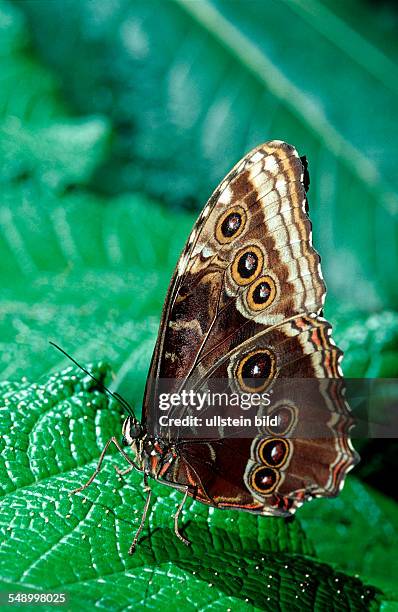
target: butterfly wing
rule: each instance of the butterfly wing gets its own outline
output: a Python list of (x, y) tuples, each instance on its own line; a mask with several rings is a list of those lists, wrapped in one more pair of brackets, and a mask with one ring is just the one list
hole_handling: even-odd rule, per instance
[[(219, 381), (226, 377), (233, 381), (232, 388), (241, 389), (259, 379), (241, 377), (239, 365), (247, 355), (262, 358), (266, 354), (274, 361), (269, 371), (275, 367), (272, 402), (270, 408), (266, 410), (270, 417), (277, 416), (279, 425), (266, 427), (251, 438), (232, 438), (222, 437), (199, 444), (186, 440), (179, 445), (180, 460), (176, 469), (180, 470), (179, 479), (184, 473), (189, 475), (188, 482), (192, 483), (197, 473), (200, 477), (196, 498), (219, 507), (234, 507), (264, 514), (285, 515), (293, 513), (305, 500), (320, 496), (335, 496), (341, 488), (346, 474), (357, 462), (348, 434), (353, 423), (344, 395), (343, 381), (339, 376), (339, 363), (342, 353), (332, 342), (330, 325), (320, 317), (300, 316), (272, 330), (258, 335), (232, 351), (220, 360), (210, 375)], [(268, 384), (269, 380), (265, 377), (262, 382)], [(206, 462), (202, 461), (205, 452)]]
[[(325, 295), (325, 287), (320, 270), (320, 259), (312, 245), (311, 224), (308, 218), (306, 191), (308, 176), (305, 160), (300, 158), (294, 147), (279, 141), (271, 141), (253, 150), (240, 161), (214, 192), (194, 227), (178, 263), (168, 294), (148, 379), (144, 404), (144, 421), (155, 415), (154, 406), (159, 380), (168, 379), (170, 392), (185, 386), (199, 390), (210, 378), (227, 379), (240, 390), (256, 390), (279, 377), (312, 377), (335, 378), (340, 376), (339, 362), (342, 355), (330, 338), (330, 326), (320, 317)], [(335, 493), (355, 458), (346, 441), (336, 443), (335, 432), (345, 429), (348, 408), (335, 420), (335, 406), (331, 406), (332, 419), (326, 417), (330, 398), (322, 396), (324, 426), (330, 421), (334, 425), (322, 441), (304, 444), (289, 441), (284, 463), (276, 468), (259, 462), (258, 445), (264, 443), (264, 437), (252, 439), (207, 441), (202, 444), (178, 439), (179, 459), (167, 477), (181, 484), (196, 483), (198, 499), (216, 505), (232, 505), (254, 511), (281, 513), (280, 505), (294, 507), (303, 496)], [(275, 479), (273, 491), (256, 492), (252, 474), (263, 468)], [(316, 458), (319, 469), (308, 472), (308, 457)], [(340, 478), (332, 478), (337, 465)]]
[(307, 174), (306, 167), (294, 147), (279, 141), (271, 141), (251, 151), (232, 170), (211, 196), (190, 235), (178, 263), (170, 285), (162, 316), (160, 328), (148, 378), (144, 406), (144, 418), (153, 398), (153, 389), (159, 378), (184, 380), (210, 350), (217, 360), (215, 348), (220, 340), (225, 341), (227, 335), (231, 345), (250, 337), (265, 326), (273, 325), (296, 313), (305, 312), (320, 312), (325, 294), (325, 286), (320, 274), (319, 257), (312, 246), (310, 222), (306, 213), (307, 203), (305, 187)]
[(330, 339), (331, 327), (323, 318), (306, 316), (294, 318), (272, 330), (258, 335), (221, 358), (210, 376), (218, 380), (228, 377), (238, 389), (256, 379), (239, 379), (238, 364), (248, 355), (262, 355), (264, 350), (275, 362), (275, 381), (282, 383), (273, 385), (273, 399), (267, 414), (279, 417), (277, 426), (269, 426), (251, 437), (210, 439), (198, 444), (189, 439), (186, 430), (181, 431), (181, 441), (177, 443), (179, 458), (166, 478), (173, 482), (189, 484), (199, 501), (223, 508), (231, 507), (264, 514), (285, 516), (293, 513), (304, 501), (315, 497), (336, 495), (343, 485), (346, 473), (357, 463), (357, 456), (352, 448), (348, 433), (353, 423), (344, 395), (343, 381), (339, 376), (339, 361), (342, 354)]

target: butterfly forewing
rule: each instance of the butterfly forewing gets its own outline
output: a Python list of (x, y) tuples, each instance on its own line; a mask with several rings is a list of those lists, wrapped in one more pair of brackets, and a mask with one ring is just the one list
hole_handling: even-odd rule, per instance
[(249, 338), (261, 327), (275, 324), (298, 312), (319, 312), (322, 308), (325, 289), (319, 270), (319, 257), (312, 246), (310, 222), (306, 213), (306, 195), (304, 187), (304, 166), (294, 147), (278, 141), (272, 141), (257, 148), (243, 158), (214, 192), (194, 227), (178, 263), (167, 297), (149, 383), (157, 377), (183, 379), (203, 354), (228, 332), (232, 339), (238, 332)]

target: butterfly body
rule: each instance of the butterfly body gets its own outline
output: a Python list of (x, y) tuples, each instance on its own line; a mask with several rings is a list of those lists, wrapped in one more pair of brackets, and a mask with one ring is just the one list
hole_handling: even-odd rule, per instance
[[(145, 433), (141, 436), (133, 438), (130, 433), (131, 426), (135, 427), (132, 417), (128, 417), (123, 424), (123, 436), (124, 444), (130, 447), (138, 469), (152, 478), (166, 485), (176, 488), (187, 488), (188, 495), (203, 503), (219, 508), (234, 507), (232, 496), (225, 499), (218, 497), (214, 499), (211, 495), (211, 490), (207, 491), (202, 484), (189, 460), (192, 456), (191, 443), (183, 442), (169, 445), (160, 437), (150, 437)], [(214, 450), (210, 442), (205, 442), (198, 447), (199, 452), (198, 461), (205, 461), (214, 458)], [(246, 503), (241, 498), (238, 508), (244, 510), (259, 513), (262, 509), (262, 505), (254, 501), (248, 493)], [(241, 451), (246, 440), (238, 440), (238, 445)]]
[[(305, 501), (314, 497), (336, 495), (342, 486), (347, 472), (358, 461), (348, 436), (352, 421), (342, 390), (340, 362), (343, 355), (331, 339), (331, 325), (321, 316), (326, 290), (320, 268), (320, 259), (312, 244), (312, 233), (306, 193), (309, 183), (307, 163), (292, 146), (280, 141), (270, 141), (252, 150), (235, 166), (210, 197), (188, 239), (170, 284), (146, 386), (141, 424), (133, 417), (127, 417), (123, 427), (124, 438), (134, 457), (133, 461), (122, 451), (131, 465), (143, 472), (148, 494), (143, 520), (149, 505), (150, 493), (147, 479), (152, 477), (185, 493), (176, 515), (175, 532), (183, 540), (177, 525), (178, 515), (187, 496), (217, 508), (233, 508), (266, 515), (289, 516)], [(225, 381), (230, 391), (252, 394), (275, 388), (275, 400), (268, 412), (277, 416), (278, 425), (251, 435), (229, 437), (219, 428), (211, 439), (178, 428), (158, 429), (158, 400), (164, 380), (170, 393), (180, 393), (183, 388), (198, 391), (209, 388), (215, 381)], [(317, 423), (316, 435), (308, 436), (308, 423)], [(294, 381), (304, 381), (301, 392), (295, 394)], [(315, 381), (307, 394), (305, 381)], [(142, 528), (143, 521), (133, 544), (132, 551)], [(187, 406), (185, 413), (190, 414), (193, 407)]]

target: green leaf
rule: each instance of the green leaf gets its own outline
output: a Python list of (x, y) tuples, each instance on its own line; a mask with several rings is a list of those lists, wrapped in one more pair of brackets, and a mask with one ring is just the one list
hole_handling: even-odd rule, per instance
[[(350, 574), (360, 574), (365, 581), (370, 581), (396, 599), (398, 595), (396, 576), (398, 575), (398, 560), (395, 552), (398, 539), (398, 519), (397, 504), (351, 476), (347, 480), (343, 490), (337, 498), (330, 500), (317, 500), (317, 509), (315, 513), (310, 503), (306, 505), (300, 510), (299, 518), (306, 533), (311, 535), (318, 556), (323, 562), (334, 563), (338, 557), (340, 569)], [(338, 552), (344, 542), (344, 554)]]
[[(292, 142), (309, 159), (312, 184), (309, 198), (316, 244), (320, 247), (328, 286), (339, 299), (363, 305), (365, 310), (398, 304), (398, 285), (392, 282), (398, 257), (397, 235), (398, 185), (395, 164), (395, 144), (398, 138), (398, 124), (394, 119), (398, 96), (396, 63), (371, 41), (360, 35), (335, 11), (316, 0), (251, 1), (205, 0), (194, 2), (186, 0), (121, 3), (103, 0), (100, 11), (93, 2), (72, 0), (52, 2), (19, 2), (32, 26), (36, 44), (43, 57), (61, 74), (68, 97), (81, 112), (101, 111), (112, 119), (117, 129), (114, 153), (95, 181), (113, 192), (134, 188), (171, 202), (203, 204), (225, 173), (251, 147), (273, 137)], [(59, 35), (50, 47), (46, 41), (55, 26)], [(354, 18), (363, 11), (361, 2), (351, 4)], [(398, 46), (394, 38), (390, 55), (396, 58)]]
[(32, 178), (36, 184), (40, 182), (46, 187), (52, 189), (64, 189), (74, 184), (87, 182), (93, 170), (103, 159), (109, 140), (109, 127), (105, 118), (96, 117), (73, 119), (67, 116), (66, 108), (59, 102), (57, 83), (50, 73), (29, 58), (28, 39), (22, 14), (6, 2), (2, 2), (0, 8), (0, 31), (2, 35), (0, 45), (0, 72), (1, 76), (0, 97), (0, 156), (2, 160), (0, 172), (0, 183), (25, 180)]
[[(398, 318), (397, 313), (389, 310), (369, 315), (364, 315), (350, 309), (346, 309), (330, 301), (326, 313), (334, 323), (334, 337), (337, 343), (345, 352), (342, 364), (344, 374), (349, 378), (396, 378), (398, 370)], [(354, 439), (357, 450), (362, 458), (355, 471), (357, 477), (398, 501), (398, 496), (394, 480), (390, 476), (398, 468), (397, 445), (396, 439), (376, 438)], [(378, 419), (376, 402), (372, 401), (369, 406), (368, 419)]]
[[(109, 609), (148, 605), (167, 606), (172, 596), (173, 605), (187, 607), (194, 600), (196, 609), (204, 609), (210, 605), (218, 609), (275, 609), (276, 604), (280, 610), (303, 609), (324, 610), (327, 605), (343, 610), (378, 610), (379, 591), (314, 559), (312, 545), (307, 540), (298, 521), (289, 522), (232, 511), (217, 511), (197, 502), (191, 502), (183, 513), (184, 531), (193, 543), (189, 550), (176, 539), (172, 529), (172, 515), (182, 495), (165, 486), (152, 484), (155, 498), (146, 532), (133, 558), (126, 553), (133, 534), (139, 523), (144, 501), (140, 475), (131, 473), (125, 477), (118, 476), (113, 467), (125, 467), (120, 457), (111, 453), (94, 484), (83, 493), (69, 497), (68, 492), (86, 480), (92, 472), (100, 451), (109, 437), (120, 432), (119, 407), (99, 390), (95, 382), (79, 370), (69, 369), (53, 375), (41, 385), (3, 383), (0, 387), (3, 397), (1, 428), (1, 542), (2, 588), (67, 591), (72, 607), (105, 607)], [(103, 364), (90, 366), (93, 374), (103, 383), (108, 371)]]
[(65, 113), (65, 107), (55, 95), (57, 88), (55, 78), (39, 64), (31, 59), (28, 46), (29, 39), (23, 14), (15, 7), (8, 2), (2, 1), (0, 5), (0, 72), (1, 76), (0, 99), (0, 117), (15, 117), (33, 124), (42, 124), (58, 113)]
[(398, 313), (388, 310), (369, 315), (365, 315), (351, 309), (345, 309), (336, 305), (331, 301), (328, 305), (327, 314), (334, 323), (334, 336), (337, 343), (345, 352), (343, 363), (344, 372), (347, 377), (368, 378), (395, 378), (398, 371)]
[(19, 119), (11, 117), (0, 130), (0, 155), (4, 162), (0, 174), (0, 181), (7, 182), (20, 179), (34, 178), (36, 183), (41, 182), (50, 189), (63, 189), (71, 185), (87, 181), (91, 176), (93, 170), (101, 160), (105, 152), (108, 132), (106, 123), (103, 119), (70, 120), (38, 128), (28, 129), (22, 126)]
[[(143, 391), (150, 357), (157, 332), (159, 316), (173, 267), (191, 224), (190, 215), (180, 214), (178, 220), (141, 196), (126, 196), (107, 202), (84, 193), (75, 193), (56, 198), (46, 191), (24, 186), (5, 191), (0, 202), (0, 275), (9, 279), (3, 290), (0, 323), (1, 346), (0, 365), (4, 378), (27, 375), (34, 379), (49, 371), (52, 366), (66, 364), (67, 360), (47, 344), (52, 339), (82, 362), (101, 356), (111, 361), (118, 374), (118, 386), (137, 404)], [(40, 225), (34, 222), (40, 216)]]
[[(137, 403), (143, 391), (148, 363), (157, 330), (157, 322), (173, 266), (192, 223), (191, 216), (182, 213), (177, 220), (157, 207), (149, 216), (147, 210), (155, 205), (144, 196), (128, 196), (107, 200), (80, 190), (107, 151), (109, 128), (104, 118), (70, 118), (66, 108), (60, 103), (56, 82), (42, 67), (30, 59), (25, 24), (20, 12), (3, 1), (0, 7), (0, 27), (3, 33), (0, 50), (1, 85), (0, 90), (0, 111), (5, 117), (0, 130), (0, 154), (3, 161), (0, 171), (0, 273), (2, 280), (3, 299), (0, 308), (0, 369), (4, 378), (28, 375), (34, 379), (67, 361), (47, 343), (52, 339), (83, 361), (100, 355), (110, 360), (119, 372), (117, 384)], [(131, 346), (139, 346), (140, 350), (131, 355)]]
[(7, 2), (2, 2), (0, 6), (0, 57), (14, 54), (26, 45), (27, 35), (23, 14), (9, 3)]

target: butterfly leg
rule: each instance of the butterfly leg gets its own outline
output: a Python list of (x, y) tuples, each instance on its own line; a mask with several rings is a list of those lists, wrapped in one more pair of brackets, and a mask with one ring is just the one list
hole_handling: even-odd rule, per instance
[(131, 556), (134, 553), (136, 548), (139, 537), (144, 527), (151, 499), (152, 491), (148, 483), (147, 473), (144, 473), (144, 490), (147, 494), (144, 509), (142, 515), (140, 524), (136, 532), (128, 552)]
[(187, 498), (189, 489), (189, 486), (185, 486), (187, 487), (184, 487), (185, 491), (184, 496), (174, 516), (174, 531), (176, 535), (185, 545), (189, 546), (192, 543), (182, 535), (179, 530), (178, 521), (182, 510)]
[(86, 483), (79, 487), (69, 493), (70, 496), (85, 489), (91, 484), (99, 472), (102, 466), (103, 461), (108, 448), (113, 443), (117, 448), (119, 452), (126, 460), (130, 465), (131, 468), (139, 469), (135, 462), (127, 455), (121, 447), (118, 441), (115, 437), (111, 437), (107, 442), (101, 453), (96, 469)]
[(132, 466), (131, 464), (129, 467), (123, 470), (122, 471), (119, 467), (115, 466), (115, 471), (116, 471), (118, 475), (123, 476), (131, 472), (134, 468), (133, 464)]

